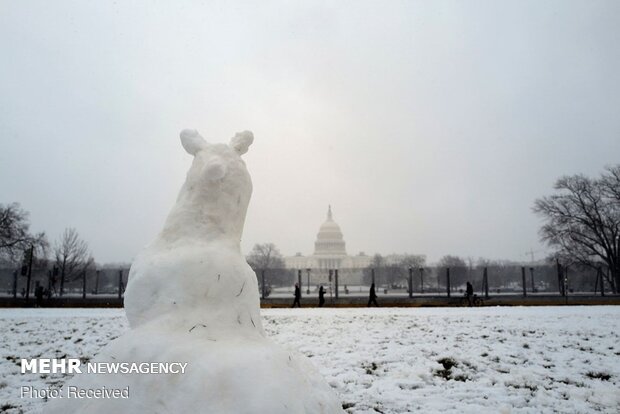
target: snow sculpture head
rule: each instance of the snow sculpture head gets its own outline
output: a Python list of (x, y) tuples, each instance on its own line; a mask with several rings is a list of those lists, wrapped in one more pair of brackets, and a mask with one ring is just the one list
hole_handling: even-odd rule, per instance
[(231, 140), (229, 145), (221, 144), (210, 144), (195, 130), (185, 130), (180, 133), (182, 147), (195, 158), (177, 200), (177, 204), (168, 218), (162, 236), (170, 242), (178, 238), (194, 238), (231, 243), (239, 243), (252, 190), (251, 180), (241, 155), (246, 153), (253, 140), (253, 134), (249, 131), (238, 132)]
[(259, 301), (256, 277), (240, 251), (240, 243), (246, 214), (252, 190), (251, 179), (241, 155), (247, 152), (253, 141), (253, 134), (248, 131), (237, 133), (228, 145), (208, 143), (196, 130), (183, 130), (180, 135), (183, 148), (194, 157), (184, 184), (160, 234), (135, 259), (131, 269), (125, 299), (125, 310), (131, 325), (135, 326), (164, 317), (195, 321), (194, 324), (208, 325), (212, 331), (216, 326), (223, 328), (248, 328), (262, 333), (259, 314)]

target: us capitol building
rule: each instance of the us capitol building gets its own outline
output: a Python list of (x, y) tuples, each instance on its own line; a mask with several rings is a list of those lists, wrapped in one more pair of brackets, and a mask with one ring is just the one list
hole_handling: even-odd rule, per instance
[(315, 243), (314, 253), (309, 256), (304, 256), (300, 253), (284, 258), (286, 267), (292, 269), (311, 269), (315, 270), (342, 269), (363, 269), (369, 266), (372, 258), (366, 255), (362, 252), (355, 256), (348, 255), (346, 251), (344, 238), (339, 225), (334, 221), (331, 206), (329, 206), (326, 221), (320, 226)]

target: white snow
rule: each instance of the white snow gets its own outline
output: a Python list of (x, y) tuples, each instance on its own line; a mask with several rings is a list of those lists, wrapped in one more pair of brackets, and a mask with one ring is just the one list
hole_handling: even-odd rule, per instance
[[(469, 413), (585, 413), (596, 412), (617, 413), (620, 409), (620, 306), (599, 306), (595, 307), (428, 308), (330, 309), (270, 309), (261, 311), (266, 332), (278, 343), (308, 356), (338, 394), (350, 413), (458, 412)], [(29, 384), (44, 387), (65, 382), (68, 375), (19, 374), (19, 358), (41, 357), (80, 357), (90, 359), (110, 341), (129, 329), (123, 310), (91, 309), (0, 309), (1, 352), (0, 357), (0, 402), (16, 407), (5, 411), (11, 413), (40, 411), (43, 400), (18, 398), (19, 386)], [(442, 377), (443, 364), (436, 362), (442, 358), (452, 358), (458, 364)], [(605, 374), (611, 376), (608, 380), (592, 378), (588, 375)]]

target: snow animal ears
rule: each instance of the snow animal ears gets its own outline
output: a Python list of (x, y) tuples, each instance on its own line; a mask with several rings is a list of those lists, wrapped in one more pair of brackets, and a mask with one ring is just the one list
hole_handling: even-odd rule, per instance
[(249, 146), (253, 143), (254, 137), (252, 131), (245, 131), (236, 133), (234, 137), (231, 140), (229, 145), (233, 149), (240, 155), (245, 154), (248, 150)]
[[(199, 151), (207, 147), (207, 143), (205, 140), (196, 130), (184, 129), (180, 134), (181, 142), (183, 147), (189, 154), (194, 155)], [(229, 145), (237, 154), (242, 155), (248, 151), (249, 146), (253, 143), (254, 137), (251, 131), (237, 132), (231, 140)]]
[(195, 130), (185, 129), (180, 133), (181, 142), (183, 147), (189, 154), (194, 155), (199, 151), (204, 148), (208, 145), (204, 138)]

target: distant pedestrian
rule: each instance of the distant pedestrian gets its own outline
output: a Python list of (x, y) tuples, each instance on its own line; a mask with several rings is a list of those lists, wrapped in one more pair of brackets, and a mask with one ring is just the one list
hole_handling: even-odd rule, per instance
[(299, 307), (301, 307), (300, 302), (301, 296), (301, 292), (298, 283), (295, 284), (294, 301), (294, 302), (292, 306), (293, 309), (296, 305)]
[(375, 285), (376, 284), (372, 283), (370, 288), (369, 295), (368, 307), (371, 307), (371, 304), (373, 304), (377, 307), (379, 307), (378, 303), (377, 302), (377, 296), (375, 290)]
[(35, 286), (34, 295), (35, 293), (36, 302), (35, 306), (38, 307), (42, 307), (43, 303), (44, 288), (41, 286), (39, 281), (36, 281)]
[(471, 307), (472, 307), (472, 301), (474, 293), (473, 287), (471, 283), (468, 281), (467, 280), (466, 289), (466, 294), (468, 302), (468, 306)]
[(319, 289), (319, 307), (323, 307), (325, 303), (325, 291), (323, 285), (321, 285)]

